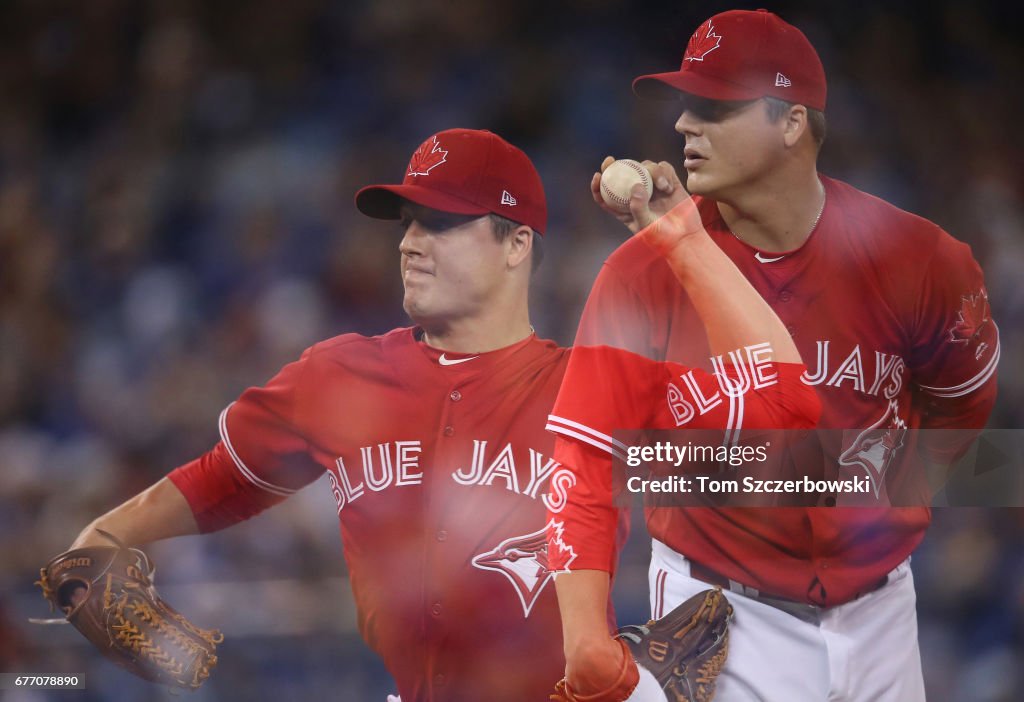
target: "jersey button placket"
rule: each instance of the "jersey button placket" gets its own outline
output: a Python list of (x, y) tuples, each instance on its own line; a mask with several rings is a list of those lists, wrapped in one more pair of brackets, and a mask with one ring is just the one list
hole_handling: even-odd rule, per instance
[[(442, 431), (442, 435), (447, 438), (450, 438), (454, 436), (456, 432), (454, 425), (450, 423), (452, 420), (451, 411), (446, 411), (441, 419), (444, 423)], [(448, 399), (453, 403), (459, 402), (462, 398), (461, 390), (454, 389), (449, 392)]]
[[(454, 425), (449, 423), (444, 426), (442, 432), (443, 436), (450, 438), (454, 436), (455, 432)], [(462, 395), (461, 391), (457, 389), (453, 389), (449, 394), (449, 400), (454, 403), (458, 402), (462, 399)], [(448, 415), (447, 419), (451, 421), (451, 415), (447, 413)]]
[(433, 616), (438, 617), (442, 614), (443, 609), (440, 602), (435, 602), (431, 608), (431, 612)]

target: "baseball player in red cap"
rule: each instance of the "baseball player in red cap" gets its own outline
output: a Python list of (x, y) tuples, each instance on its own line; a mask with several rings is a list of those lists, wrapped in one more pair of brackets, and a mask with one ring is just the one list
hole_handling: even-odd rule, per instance
[[(647, 162), (656, 188), (649, 203), (642, 187), (634, 188), (630, 214), (620, 217), (634, 232), (691, 194), (709, 235), (780, 317), (809, 368), (800, 381), (817, 392), (822, 404), (820, 447), (796, 460), (796, 474), (825, 473), (868, 481), (878, 501), (860, 508), (848, 494), (822, 495), (818, 506), (763, 509), (733, 507), (647, 508), (647, 522), (654, 541), (649, 583), (654, 617), (710, 584), (723, 587), (735, 608), (729, 656), (718, 684), (718, 700), (820, 700), (913, 702), (924, 698), (910, 557), (930, 522), (927, 485), (919, 502), (885, 507), (885, 496), (909, 491), (925, 461), (942, 464), (955, 460), (986, 421), (995, 399), (1000, 334), (990, 314), (983, 276), (968, 247), (932, 223), (817, 172), (816, 159), (825, 136), (826, 79), (819, 56), (801, 31), (766, 10), (723, 12), (703, 22), (691, 36), (678, 71), (641, 76), (633, 84), (638, 96), (680, 100), (676, 131), (684, 137), (685, 190), (671, 164)], [(568, 667), (612, 678), (619, 669), (617, 651), (586, 604), (605, 598), (616, 555), (608, 530), (618, 512), (599, 489), (609, 475), (612, 447), (596, 439), (616, 416), (592, 398), (591, 379), (600, 367), (578, 375), (570, 365), (549, 424), (559, 435), (555, 459), (574, 468), (576, 481), (565, 506), (553, 514), (564, 524), (561, 539), (575, 549), (576, 558), (556, 584), (565, 622)], [(697, 300), (680, 292), (669, 267), (633, 238), (609, 256), (592, 290), (578, 330), (577, 345), (605, 344), (694, 367), (706, 366), (710, 350), (698, 324)], [(728, 428), (735, 433), (750, 425), (738, 414)], [(600, 172), (591, 183), (600, 205)]]
[[(545, 700), (565, 670), (560, 620), (553, 586), (554, 564), (571, 562), (573, 553), (548, 546), (546, 512), (561, 505), (576, 478), (552, 457), (555, 437), (544, 428), (568, 362), (569, 351), (535, 336), (528, 317), (527, 290), (548, 214), (541, 179), (526, 154), (491, 132), (455, 128), (432, 135), (414, 152), (401, 185), (372, 185), (357, 192), (356, 207), (373, 218), (402, 220), (405, 232), (400, 244), (405, 309), (416, 325), (372, 337), (346, 334), (315, 344), (263, 386), (248, 389), (219, 416), (220, 440), (211, 451), (180, 467), (152, 487), (94, 521), (78, 537), (73, 547), (104, 544), (99, 528), (131, 544), (225, 528), (273, 506), (326, 473), (335, 501), (362, 636), (383, 658), (404, 701)], [(721, 292), (732, 290), (718, 314), (731, 322), (728, 334), (762, 342), (778, 338), (781, 372), (792, 380), (803, 368), (779, 321), (729, 261), (709, 243), (690, 201), (647, 235), (652, 242), (703, 241), (702, 265), (683, 264), (691, 296), (701, 284)], [(751, 393), (751, 402), (770, 405), (778, 386)], [(814, 420), (814, 396), (798, 411)], [(716, 381), (703, 373), (705, 388)]]
[(106, 543), (95, 531), (100, 528), (136, 545), (175, 535), (212, 532), (242, 521), (280, 502), (326, 473), (337, 505), (340, 529), (362, 637), (382, 656), (403, 701), (544, 699), (564, 670), (557, 604), (546, 563), (545, 507), (566, 485), (567, 472), (552, 460), (553, 437), (543, 428), (567, 362), (568, 351), (534, 335), (528, 316), (528, 286), (548, 217), (542, 179), (525, 153), (491, 132), (455, 128), (431, 136), (413, 153), (401, 184), (368, 186), (356, 193), (356, 207), (370, 217), (402, 221), (405, 233), (399, 244), (405, 309), (416, 325), (371, 337), (348, 333), (313, 345), (263, 386), (248, 389), (219, 416), (220, 442), (206, 454), (178, 468), (148, 490), (96, 520), (76, 539), (75, 546)]

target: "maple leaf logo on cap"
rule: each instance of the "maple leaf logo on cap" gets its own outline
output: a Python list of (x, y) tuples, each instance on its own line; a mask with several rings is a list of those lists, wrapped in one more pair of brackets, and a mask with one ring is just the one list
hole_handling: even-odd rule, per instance
[(985, 291), (981, 289), (980, 293), (964, 295), (961, 299), (961, 307), (957, 320), (949, 331), (951, 342), (967, 344), (972, 341), (977, 339), (986, 325), (990, 322), (988, 299)]
[(414, 153), (409, 162), (408, 176), (427, 176), (432, 169), (445, 162), (449, 151), (442, 149), (435, 135), (423, 143)]
[(703, 61), (705, 56), (719, 47), (721, 40), (721, 36), (714, 33), (714, 28), (709, 19), (705, 24), (698, 28), (688, 43), (684, 58), (685, 61)]

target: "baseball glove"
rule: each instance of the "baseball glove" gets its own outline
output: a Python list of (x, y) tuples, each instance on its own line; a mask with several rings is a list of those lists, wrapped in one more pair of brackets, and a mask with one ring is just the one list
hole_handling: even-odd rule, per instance
[[(39, 584), (51, 606), (64, 612), (66, 621), (71, 623), (111, 661), (144, 679), (180, 688), (197, 689), (209, 676), (217, 662), (216, 645), (224, 639), (220, 631), (199, 629), (160, 598), (152, 584), (154, 569), (142, 550), (127, 547), (112, 535), (101, 530), (101, 534), (112, 542), (114, 546), (95, 546), (70, 550), (55, 557), (41, 571)], [(65, 623), (63, 619), (56, 619), (36, 623)]]
[[(641, 626), (629, 626), (619, 629), (616, 636), (625, 646), (636, 662), (650, 672), (661, 686), (668, 702), (709, 702), (714, 699), (716, 679), (724, 664), (728, 653), (728, 626), (734, 611), (718, 588), (698, 593), (661, 618)], [(580, 702), (564, 678), (549, 697), (552, 702)]]
[(733, 609), (719, 588), (698, 593), (658, 620), (649, 622), (643, 626), (629, 626), (621, 628), (617, 634), (629, 647), (636, 661), (650, 672), (661, 685), (669, 702), (709, 702), (714, 699), (716, 680), (728, 655), (729, 623), (733, 615)]

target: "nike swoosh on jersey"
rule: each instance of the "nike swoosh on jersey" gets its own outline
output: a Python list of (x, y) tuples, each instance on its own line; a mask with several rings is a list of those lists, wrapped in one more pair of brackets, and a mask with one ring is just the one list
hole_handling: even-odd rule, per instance
[(786, 254), (772, 258), (766, 258), (762, 256), (761, 252), (755, 252), (755, 259), (762, 263), (767, 263), (776, 262), (786, 257)]
[(437, 361), (443, 366), (450, 366), (459, 364), (467, 362), (475, 359), (480, 356), (475, 356), (458, 359), (448, 359), (443, 352)]

